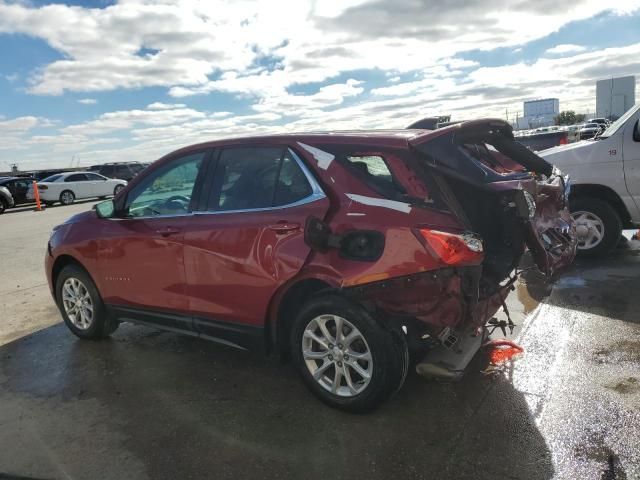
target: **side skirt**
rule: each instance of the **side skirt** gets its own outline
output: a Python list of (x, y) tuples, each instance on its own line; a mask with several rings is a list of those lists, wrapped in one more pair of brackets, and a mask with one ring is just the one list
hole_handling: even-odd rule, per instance
[(112, 305), (106, 305), (108, 312), (121, 322), (128, 322), (172, 332), (197, 337), (242, 350), (266, 352), (264, 331), (262, 327), (194, 317), (182, 314), (164, 312), (147, 309), (136, 308)]

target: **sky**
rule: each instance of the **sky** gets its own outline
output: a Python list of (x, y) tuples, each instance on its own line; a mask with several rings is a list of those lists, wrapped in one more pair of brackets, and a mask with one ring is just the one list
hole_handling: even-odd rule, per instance
[(640, 0), (493, 0), (201, 0), (75, 0), (62, 3), (39, 0), (0, 0), (0, 172), (16, 162), (22, 170), (54, 167), (85, 166), (112, 161), (152, 161), (179, 147), (212, 139), (273, 132), (404, 127), (426, 116), (451, 115), (453, 120), (484, 117), (517, 118), (524, 100), (559, 97), (561, 110), (595, 111), (595, 80), (640, 73)]

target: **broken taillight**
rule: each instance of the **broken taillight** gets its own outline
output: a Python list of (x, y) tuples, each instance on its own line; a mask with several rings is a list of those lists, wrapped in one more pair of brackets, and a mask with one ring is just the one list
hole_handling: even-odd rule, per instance
[(435, 256), (442, 262), (447, 265), (479, 264), (483, 258), (483, 248), (482, 241), (477, 237), (471, 234), (456, 234), (434, 230), (421, 228), (416, 231)]

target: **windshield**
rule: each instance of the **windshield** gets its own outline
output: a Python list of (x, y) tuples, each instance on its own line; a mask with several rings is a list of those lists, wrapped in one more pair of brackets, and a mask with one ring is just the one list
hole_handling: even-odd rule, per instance
[(637, 112), (640, 108), (640, 102), (630, 109), (621, 117), (609, 126), (602, 134), (599, 138), (606, 138), (616, 133), (621, 126), (625, 124), (627, 120)]

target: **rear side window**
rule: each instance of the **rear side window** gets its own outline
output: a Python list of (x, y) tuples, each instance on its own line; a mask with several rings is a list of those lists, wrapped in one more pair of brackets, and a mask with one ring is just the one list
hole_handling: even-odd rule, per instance
[(288, 151), (283, 158), (275, 190), (273, 205), (280, 206), (294, 203), (307, 197), (312, 194), (312, 188), (303, 172), (298, 164), (291, 156)]
[(400, 194), (406, 193), (406, 190), (395, 183), (392, 174), (383, 157), (379, 155), (347, 155), (346, 159), (352, 167), (358, 170), (362, 174), (367, 177), (367, 181), (389, 192), (394, 191)]
[(91, 181), (103, 181), (107, 179), (101, 175), (93, 173), (85, 173), (86, 177)]
[(40, 180), (40, 182), (45, 182), (50, 183), (58, 181), (61, 177), (60, 173), (56, 175), (53, 175)]
[(312, 193), (311, 187), (300, 167), (285, 149), (278, 147), (239, 147), (226, 149), (221, 152), (215, 174), (211, 198), (208, 203), (208, 209), (218, 211), (248, 210), (287, 205), (303, 199)]
[(366, 185), (379, 195), (387, 199), (409, 203), (419, 206), (438, 207), (438, 205), (434, 205), (434, 194), (436, 190), (431, 184), (431, 178), (425, 178), (413, 170), (410, 151), (403, 148), (381, 148), (377, 146), (372, 148), (366, 145), (343, 145), (333, 144), (331, 145), (317, 145), (321, 150), (329, 152), (335, 156), (337, 162), (347, 169), (350, 175)]
[(128, 166), (126, 165), (117, 165), (115, 170), (117, 176), (127, 176), (131, 174), (131, 172)]
[(67, 182), (79, 182), (86, 181), (87, 179), (85, 175), (86, 174), (74, 174), (67, 177), (66, 177), (64, 181)]

